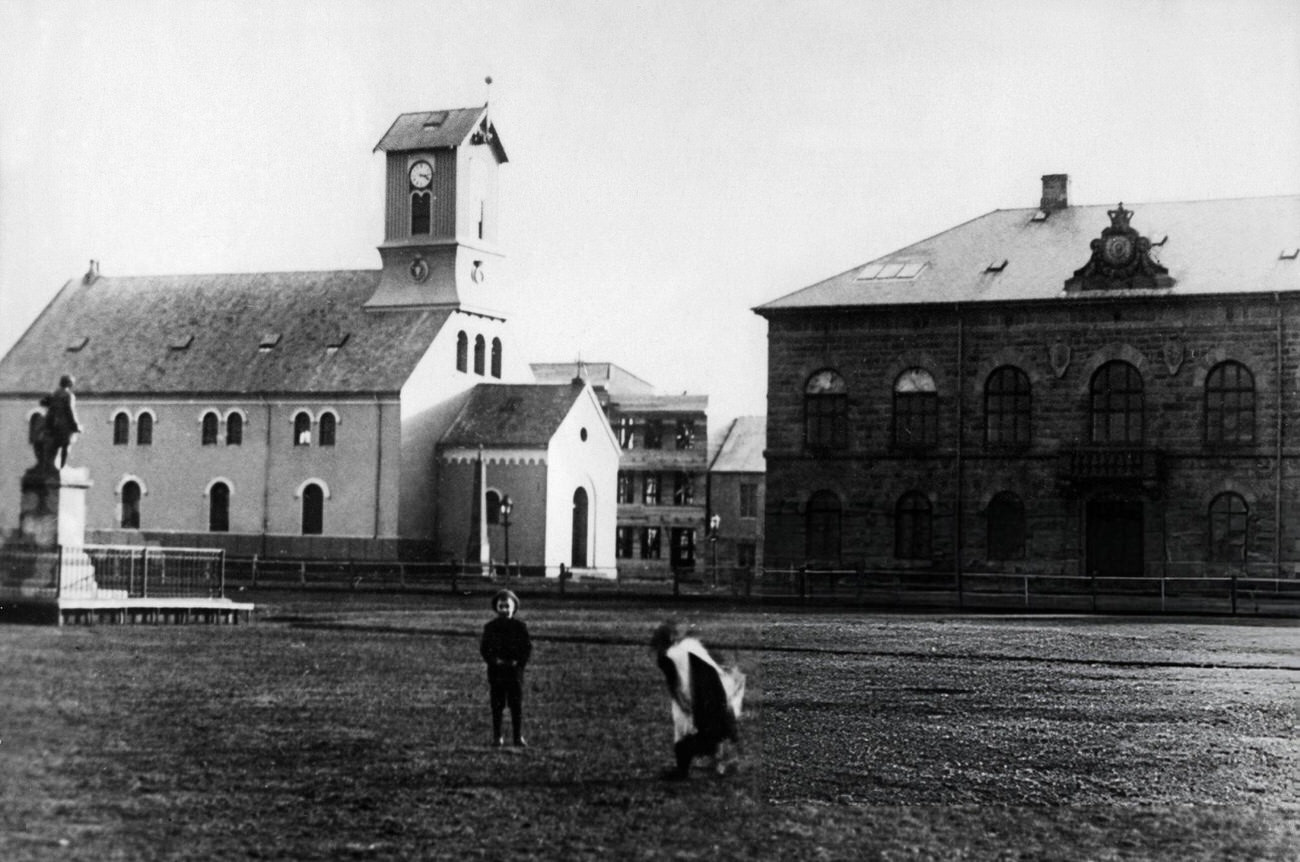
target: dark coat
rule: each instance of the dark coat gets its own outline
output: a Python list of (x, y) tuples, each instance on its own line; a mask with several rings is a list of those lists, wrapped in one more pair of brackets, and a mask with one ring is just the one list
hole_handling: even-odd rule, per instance
[(515, 667), (521, 669), (525, 667), (531, 655), (531, 639), (526, 626), (521, 620), (513, 617), (495, 617), (484, 626), (480, 647), (481, 655), (490, 668), (496, 666)]

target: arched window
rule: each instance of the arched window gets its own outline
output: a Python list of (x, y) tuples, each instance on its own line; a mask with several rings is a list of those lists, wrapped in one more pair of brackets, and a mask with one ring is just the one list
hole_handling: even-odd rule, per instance
[(491, 377), (500, 379), (502, 375), (502, 341), (498, 338), (494, 338), (492, 342), (491, 353)]
[(813, 494), (809, 501), (806, 512), (806, 556), (808, 560), (836, 565), (840, 562), (841, 548), (841, 505), (837, 494), (827, 490), (820, 490)]
[(1018, 496), (1009, 492), (1000, 492), (993, 497), (988, 506), (987, 513), (987, 552), (990, 560), (1008, 560), (1025, 558), (1026, 526), (1024, 505)]
[(153, 428), (154, 421), (151, 413), (146, 412), (140, 414), (137, 420), (137, 445), (142, 446), (148, 446), (152, 444)]
[(293, 446), (309, 446), (311, 442), (311, 418), (309, 414), (305, 412), (299, 412), (294, 416)]
[(324, 492), (320, 485), (313, 483), (309, 483), (302, 489), (302, 535), (319, 535), (323, 533), (323, 510)]
[(1091, 439), (1094, 444), (1139, 444), (1143, 441), (1144, 431), (1143, 422), (1144, 408), (1143, 382), (1137, 369), (1125, 361), (1112, 361), (1101, 366), (1092, 378), (1090, 392)]
[(808, 449), (841, 449), (846, 447), (848, 441), (847, 424), (847, 389), (844, 379), (834, 370), (824, 369), (813, 374), (805, 383), (804, 398), (804, 442)]
[(325, 412), (320, 415), (318, 429), (320, 446), (334, 446), (335, 444), (337, 421), (335, 415), (331, 412)]
[(456, 367), (457, 371), (464, 372), (468, 371), (468, 338), (466, 332), (462, 331), (458, 333), (457, 340)]
[(411, 194), (411, 235), (418, 235), (430, 234), (431, 226), (431, 210), (432, 196), (429, 191), (416, 191)]
[(995, 370), (988, 378), (985, 389), (985, 422), (986, 444), (996, 447), (1022, 447), (1030, 444), (1031, 392), (1029, 377), (1021, 370), (1013, 366), (1004, 366)]
[(141, 487), (136, 481), (126, 481), (121, 488), (121, 519), (120, 524), (122, 529), (140, 529), (140, 513)]
[(229, 532), (229, 508), (230, 490), (228, 485), (222, 482), (215, 482), (209, 490), (209, 532)]
[(485, 374), (485, 360), (486, 343), (482, 334), (475, 337), (474, 354), (474, 373), (481, 376)]
[(1209, 508), (1209, 557), (1211, 561), (1244, 564), (1247, 544), (1248, 508), (1245, 500), (1236, 493), (1226, 492), (1214, 497)]
[(219, 428), (219, 418), (215, 412), (207, 412), (202, 416), (201, 435), (201, 445), (206, 446), (214, 446), (218, 444)]
[(1253, 375), (1247, 367), (1235, 361), (1227, 361), (1215, 366), (1207, 376), (1205, 386), (1205, 441), (1207, 445), (1215, 446), (1252, 443), (1255, 437), (1255, 387)]
[(493, 490), (486, 491), (486, 519), (488, 524), (494, 525), (500, 523), (500, 516), (501, 496), (497, 491)]
[(899, 499), (896, 509), (896, 533), (895, 556), (900, 559), (928, 560), (932, 558), (932, 513), (930, 503), (926, 496), (915, 490), (905, 494)]
[(912, 368), (903, 372), (895, 381), (893, 389), (894, 445), (906, 448), (925, 448), (938, 445), (938, 413), (937, 390), (934, 379), (930, 373), (921, 368)]
[(130, 441), (130, 418), (126, 412), (119, 412), (114, 416), (113, 435), (113, 445), (128, 445)]
[(242, 446), (243, 417), (240, 413), (236, 412), (231, 414), (227, 417), (226, 424), (226, 446)]

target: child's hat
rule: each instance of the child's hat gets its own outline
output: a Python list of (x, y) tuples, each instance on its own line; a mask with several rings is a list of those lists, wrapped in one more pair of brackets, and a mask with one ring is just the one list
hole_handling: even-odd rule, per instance
[(502, 589), (493, 595), (491, 602), (491, 607), (495, 610), (497, 604), (503, 598), (509, 600), (513, 605), (514, 611), (518, 612), (520, 605), (519, 597), (512, 591), (508, 589)]

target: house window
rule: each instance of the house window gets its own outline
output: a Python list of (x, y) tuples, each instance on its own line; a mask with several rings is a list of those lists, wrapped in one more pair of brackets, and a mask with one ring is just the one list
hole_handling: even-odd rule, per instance
[(411, 194), (411, 235), (422, 235), (430, 233), (431, 219), (431, 208), (432, 196), (429, 191), (416, 191)]
[(688, 506), (694, 504), (694, 486), (692, 474), (684, 472), (679, 472), (674, 475), (674, 504), (680, 506)]
[(319, 439), (318, 444), (321, 446), (335, 446), (337, 420), (334, 413), (326, 411), (320, 415), (318, 429)]
[(919, 368), (905, 370), (896, 380), (893, 388), (894, 436), (895, 445), (904, 448), (926, 448), (935, 446), (938, 441), (938, 408), (937, 389), (931, 373)]
[(1091, 441), (1096, 444), (1140, 444), (1143, 439), (1143, 382), (1137, 369), (1126, 361), (1112, 361), (1103, 365), (1093, 376), (1090, 389)]
[(823, 490), (813, 494), (809, 501), (806, 512), (806, 556), (808, 560), (834, 564), (838, 564), (841, 552), (841, 505), (838, 496), (831, 491)]
[(634, 528), (626, 526), (620, 526), (616, 528), (616, 557), (623, 559), (627, 559), (633, 557), (634, 533)]
[(137, 420), (137, 446), (148, 446), (152, 444), (153, 430), (153, 417), (151, 413), (145, 412), (140, 415)]
[(229, 486), (222, 482), (215, 482), (209, 492), (209, 532), (229, 532), (229, 505), (230, 491)]
[(618, 440), (621, 448), (625, 450), (632, 450), (635, 446), (635, 439), (634, 424), (632, 418), (628, 417), (621, 417), (618, 422)]
[(201, 445), (206, 446), (213, 446), (217, 445), (219, 436), (219, 419), (216, 413), (212, 412), (208, 412), (202, 417), (201, 432)]
[(1227, 492), (1217, 495), (1210, 504), (1209, 513), (1209, 555), (1211, 561), (1233, 563), (1244, 565), (1245, 561), (1248, 518), (1248, 508), (1244, 499), (1236, 493)]
[(672, 529), (672, 548), (671, 565), (675, 568), (693, 568), (695, 564), (695, 544), (696, 530), (689, 528), (676, 528)]
[(689, 450), (693, 448), (694, 442), (694, 426), (692, 420), (677, 420), (675, 434), (675, 442), (677, 450)]
[(644, 444), (645, 448), (657, 450), (662, 448), (663, 429), (661, 420), (655, 419), (650, 419), (645, 421)]
[(227, 418), (226, 423), (226, 446), (242, 446), (243, 416), (239, 413), (235, 412), (230, 414)]
[(994, 496), (988, 505), (987, 516), (987, 550), (989, 558), (993, 560), (1008, 560), (1025, 558), (1026, 526), (1024, 505), (1018, 496), (1009, 492), (1001, 492)]
[(739, 487), (739, 516), (743, 518), (756, 518), (758, 513), (758, 486), (754, 483), (741, 483)]
[(632, 491), (632, 483), (631, 476), (627, 473), (621, 471), (618, 473), (617, 488), (617, 503), (622, 504), (629, 504), (633, 502)]
[(119, 412), (114, 416), (113, 431), (113, 445), (128, 445), (130, 441), (130, 419), (127, 413), (123, 412)]
[(659, 482), (659, 475), (656, 473), (644, 473), (643, 499), (643, 503), (649, 505), (658, 505), (660, 501)]
[(493, 378), (500, 379), (502, 375), (502, 341), (498, 338), (494, 338), (492, 342), (491, 351), (491, 364), (490, 373)]
[(323, 510), (324, 492), (320, 485), (313, 483), (308, 483), (302, 490), (302, 535), (319, 535), (323, 533)]
[(486, 343), (482, 334), (475, 337), (474, 354), (474, 373), (481, 376), (485, 374), (485, 359)]
[(930, 503), (926, 496), (913, 490), (903, 495), (898, 502), (896, 509), (896, 533), (895, 556), (900, 559), (927, 560), (932, 558), (932, 515)]
[(457, 337), (456, 370), (465, 373), (468, 369), (468, 338), (466, 332), (460, 331)]
[(1022, 447), (1030, 444), (1031, 390), (1029, 378), (1022, 370), (1012, 366), (1004, 366), (995, 370), (988, 378), (985, 389), (985, 422), (986, 444), (996, 447)]
[(1216, 446), (1252, 443), (1255, 437), (1255, 388), (1253, 376), (1247, 367), (1235, 361), (1228, 361), (1215, 366), (1206, 378), (1205, 389), (1205, 441), (1207, 445)]
[(121, 488), (121, 519), (120, 524), (122, 529), (140, 529), (140, 512), (141, 486), (136, 481), (127, 481)]
[(661, 556), (660, 543), (660, 529), (656, 527), (641, 527), (641, 559), (659, 559)]
[(305, 412), (298, 412), (294, 418), (293, 446), (309, 446), (311, 442), (311, 418), (309, 414)]
[(804, 442), (808, 449), (841, 449), (847, 447), (848, 433), (847, 409), (848, 405), (847, 388), (844, 380), (836, 371), (824, 369), (812, 375), (804, 385)]

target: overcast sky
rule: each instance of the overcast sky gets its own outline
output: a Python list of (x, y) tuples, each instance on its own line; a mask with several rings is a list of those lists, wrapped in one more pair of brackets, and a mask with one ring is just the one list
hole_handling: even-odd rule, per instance
[(0, 351), (7, 350), (62, 284), (97, 258), (105, 275), (379, 268), (384, 160), (371, 149), (401, 112), (483, 104), (487, 96), (510, 160), (503, 179), (502, 234), (510, 285), (498, 306), (511, 313), (529, 361), (613, 361), (666, 391), (708, 394), (713, 427), (735, 415), (765, 413), (766, 325), (751, 308), (993, 209), (1036, 206), (1043, 173), (1069, 173), (1074, 203), (1105, 204), (1300, 193), (1300, 4), (1290, 0), (1015, 0), (762, 2), (731, 0), (580, 2), (206, 2), (158, 0), (0, 0)]

